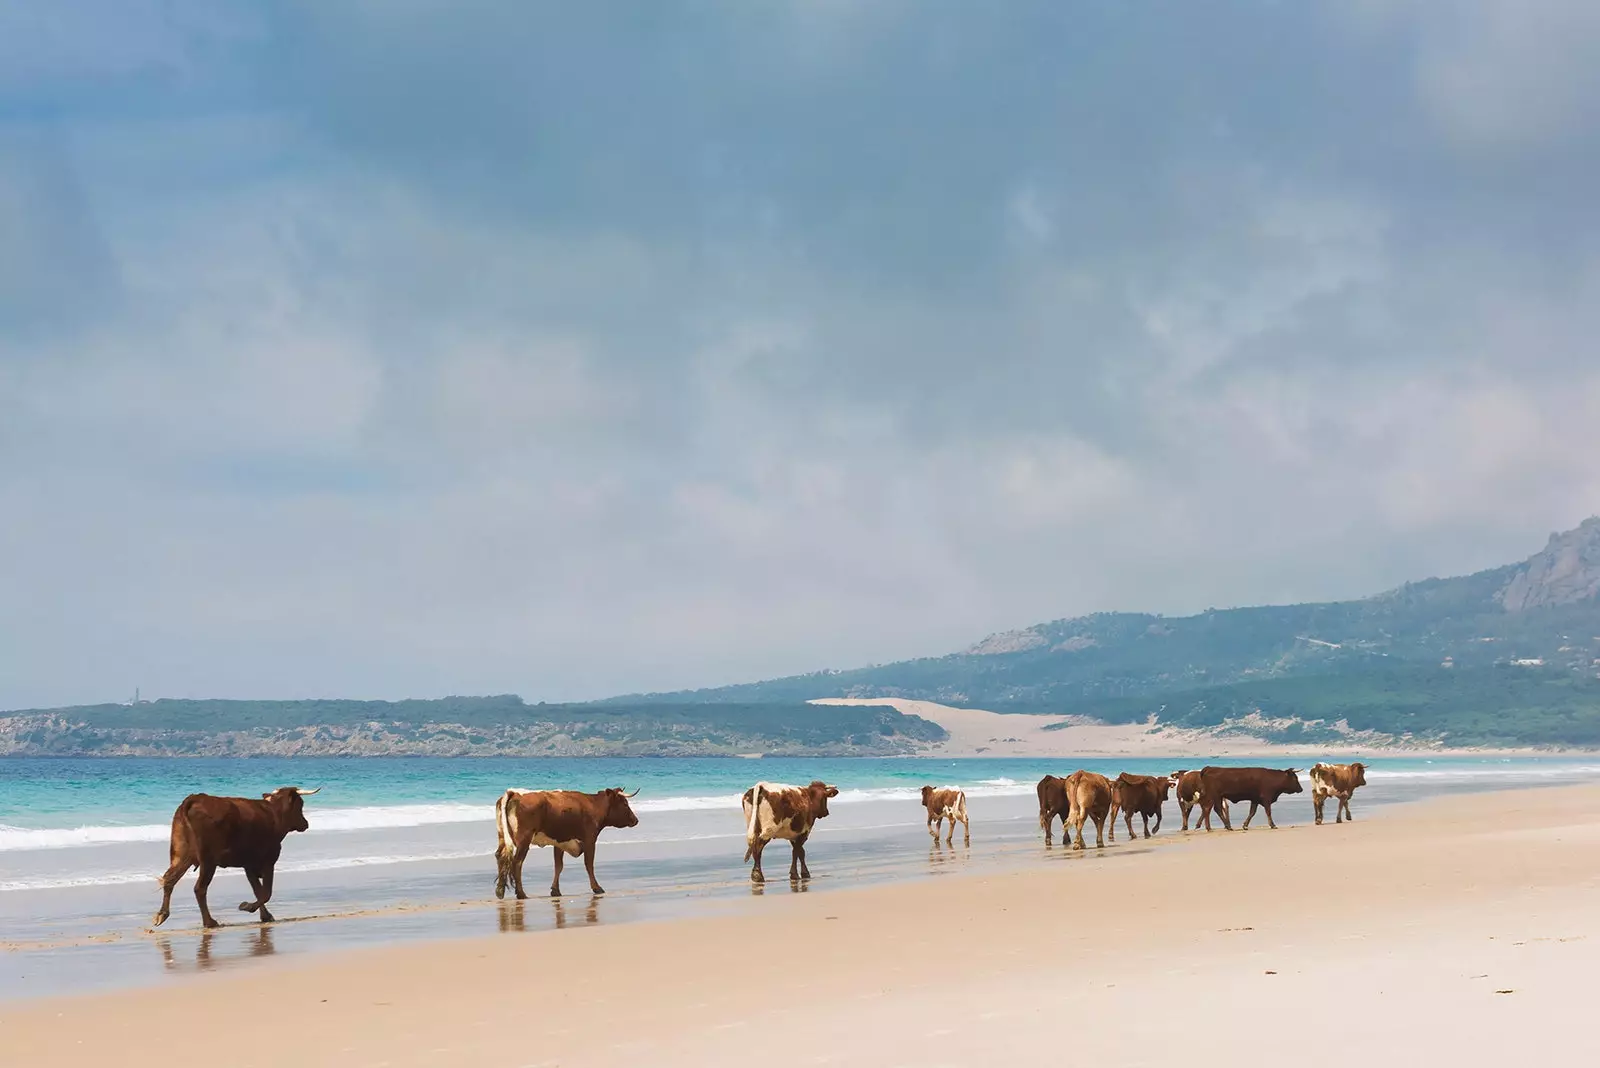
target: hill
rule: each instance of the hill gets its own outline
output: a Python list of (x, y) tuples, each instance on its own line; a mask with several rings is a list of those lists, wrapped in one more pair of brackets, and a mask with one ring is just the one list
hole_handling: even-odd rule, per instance
[(620, 702), (796, 701), (830, 697), (899, 697), (1003, 711), (1084, 716), (1114, 723), (1154, 721), (1181, 727), (1243, 726), (1272, 741), (1335, 740), (1357, 730), (1402, 739), (1472, 744), (1597, 745), (1600, 736), (1600, 518), (1591, 518), (1574, 530), (1552, 535), (1544, 549), (1524, 561), (1461, 577), (1428, 579), (1358, 601), (1214, 610), (1178, 619), (1139, 613), (1105, 613), (1055, 621), (990, 636), (957, 654), (843, 671), (829, 671), (707, 690), (628, 696)]
[(936, 723), (884, 707), (819, 708), (797, 703), (690, 703), (529, 705), (516, 695), (397, 701), (209, 701), (163, 700), (131, 705), (105, 705), (0, 713), (0, 755), (115, 756), (407, 755), (412, 756), (703, 756), (742, 754), (844, 756), (902, 754), (947, 737)]

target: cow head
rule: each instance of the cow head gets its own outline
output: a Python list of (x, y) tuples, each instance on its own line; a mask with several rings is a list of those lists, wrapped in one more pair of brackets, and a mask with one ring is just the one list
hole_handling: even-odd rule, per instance
[(263, 799), (269, 803), (277, 814), (285, 833), (307, 831), (309, 826), (304, 813), (304, 805), (303, 798), (317, 793), (320, 787), (308, 791), (298, 787), (282, 787), (275, 791), (262, 794)]
[(921, 789), (921, 797), (923, 805), (926, 806), (930, 803), (934, 790), (933, 786), (924, 785)]
[(1160, 801), (1164, 802), (1169, 799), (1176, 784), (1174, 778), (1165, 778), (1160, 780), (1159, 785), (1159, 797)]
[(813, 817), (817, 819), (823, 818), (829, 815), (827, 800), (838, 795), (838, 788), (824, 783), (819, 780), (814, 780), (807, 789), (812, 801)]
[(1303, 792), (1303, 788), (1298, 777), (1297, 770), (1292, 768), (1284, 770), (1285, 781), (1284, 792), (1290, 794)]
[(603, 826), (619, 828), (629, 828), (637, 826), (638, 820), (630, 805), (630, 799), (638, 793), (637, 788), (631, 795), (620, 788), (608, 788), (604, 792), (607, 803), (607, 808), (602, 821)]
[(1357, 762), (1349, 765), (1349, 769), (1352, 774), (1352, 786), (1362, 786), (1367, 783), (1364, 776), (1365, 766), (1363, 763)]

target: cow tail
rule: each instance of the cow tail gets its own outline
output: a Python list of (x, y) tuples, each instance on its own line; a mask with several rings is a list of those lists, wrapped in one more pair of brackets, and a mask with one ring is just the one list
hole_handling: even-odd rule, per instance
[(515, 852), (515, 801), (517, 794), (515, 790), (509, 789), (496, 801), (496, 813), (498, 837), (498, 844), (496, 854), (497, 862), (502, 871), (507, 868)]
[(961, 821), (965, 823), (967, 819), (966, 799), (964, 791), (957, 791), (956, 814)]
[(747, 823), (747, 849), (744, 858), (744, 862), (749, 862), (753, 855), (759, 827), (759, 806), (762, 798), (764, 784), (758, 784), (751, 789), (751, 808)]

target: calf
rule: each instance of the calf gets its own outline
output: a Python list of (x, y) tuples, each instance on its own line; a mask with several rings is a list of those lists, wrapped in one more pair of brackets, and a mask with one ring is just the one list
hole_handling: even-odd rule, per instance
[(1104, 827), (1112, 805), (1112, 784), (1104, 775), (1080, 769), (1067, 778), (1066, 787), (1072, 814), (1071, 819), (1076, 835), (1072, 849), (1081, 851), (1085, 848), (1083, 826), (1087, 818), (1095, 823), (1097, 838), (1097, 848), (1104, 848)]
[(946, 843), (952, 845), (955, 824), (959, 821), (964, 829), (964, 844), (970, 845), (970, 832), (964, 792), (956, 787), (934, 787), (925, 785), (921, 791), (922, 802), (927, 811), (928, 828), (935, 842), (939, 840), (941, 825), (948, 818), (949, 827)]
[(1211, 831), (1211, 814), (1214, 808), (1220, 812), (1225, 829), (1231, 830), (1231, 822), (1222, 802), (1250, 802), (1250, 809), (1242, 826), (1247, 829), (1259, 806), (1265, 808), (1271, 829), (1277, 829), (1272, 816), (1272, 805), (1285, 793), (1302, 793), (1303, 789), (1294, 769), (1239, 768), (1208, 766), (1201, 770), (1200, 802), (1205, 830)]
[[(1171, 780), (1164, 777), (1137, 775), (1122, 772), (1112, 784), (1112, 800), (1109, 839), (1115, 841), (1115, 827), (1119, 812), (1125, 819), (1129, 837), (1133, 838), (1132, 816), (1136, 813), (1142, 816), (1144, 838), (1148, 839), (1152, 833), (1159, 833), (1162, 818), (1164, 801), (1168, 798), (1172, 785)], [(1151, 831), (1149, 820), (1152, 815), (1156, 818), (1155, 832)]]
[(1071, 837), (1069, 825), (1070, 819), (1070, 800), (1066, 788), (1066, 779), (1051, 775), (1045, 775), (1038, 784), (1036, 789), (1039, 803), (1039, 823), (1044, 833), (1046, 846), (1052, 846), (1052, 830), (1055, 819), (1059, 817), (1062, 823), (1063, 845), (1068, 844)]
[(560, 897), (559, 881), (566, 856), (583, 857), (592, 893), (599, 895), (605, 892), (595, 879), (594, 864), (599, 832), (606, 827), (630, 828), (639, 824), (629, 802), (638, 791), (628, 794), (616, 787), (592, 794), (566, 790), (531, 790), (509, 789), (496, 801), (497, 839), (495, 897), (503, 899), (508, 882), (513, 886), (517, 900), (526, 899), (521, 873), (530, 846), (554, 846), (554, 872), (550, 892), (551, 897)]
[(1319, 763), (1313, 766), (1310, 770), (1316, 824), (1320, 826), (1323, 822), (1325, 800), (1331, 796), (1337, 798), (1336, 815), (1336, 824), (1341, 823), (1347, 818), (1353, 820), (1349, 802), (1355, 789), (1366, 784), (1364, 763), (1357, 762), (1346, 765)]
[(239, 910), (258, 913), (262, 922), (274, 921), (266, 905), (272, 894), (275, 865), (287, 833), (307, 831), (302, 798), (317, 793), (320, 788), (307, 791), (296, 787), (283, 787), (258, 799), (191, 794), (180, 803), (173, 817), (169, 843), (169, 867), (159, 880), (164, 894), (152, 926), (161, 926), (169, 916), (172, 890), (190, 868), (198, 870), (194, 892), (205, 928), (220, 927), (208, 909), (207, 891), (217, 868), (242, 867), (256, 898), (239, 904)]
[(828, 816), (828, 799), (837, 796), (839, 790), (818, 780), (804, 787), (760, 782), (745, 792), (742, 799), (747, 831), (746, 861), (754, 860), (751, 875), (752, 882), (761, 883), (765, 881), (761, 858), (765, 845), (773, 839), (788, 839), (792, 848), (790, 880), (809, 878), (809, 870), (806, 864), (804, 846), (817, 820)]

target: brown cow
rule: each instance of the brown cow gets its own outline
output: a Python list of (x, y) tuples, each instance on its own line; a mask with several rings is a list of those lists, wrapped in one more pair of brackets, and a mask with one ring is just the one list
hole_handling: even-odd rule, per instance
[(1168, 798), (1172, 785), (1169, 778), (1121, 773), (1112, 784), (1112, 804), (1110, 814), (1109, 840), (1115, 842), (1115, 828), (1119, 812), (1124, 816), (1130, 839), (1135, 837), (1132, 825), (1132, 816), (1136, 813), (1141, 815), (1143, 822), (1143, 837), (1148, 839), (1152, 833), (1149, 823), (1150, 816), (1156, 816), (1155, 833), (1159, 833), (1163, 812), (1163, 803)]
[(153, 919), (153, 926), (161, 926), (169, 916), (172, 889), (190, 869), (198, 869), (194, 892), (205, 928), (220, 927), (208, 909), (207, 890), (218, 867), (242, 867), (256, 899), (240, 903), (239, 910), (258, 913), (262, 922), (274, 921), (266, 905), (272, 894), (275, 867), (286, 834), (308, 830), (303, 798), (319, 791), (284, 786), (258, 799), (191, 794), (180, 803), (172, 820), (169, 848), (169, 868), (159, 879), (163, 892), (161, 907)]
[[(1182, 819), (1181, 831), (1189, 830), (1189, 821), (1191, 813), (1199, 803), (1200, 795), (1200, 770), (1180, 770), (1173, 773), (1169, 778), (1174, 787)], [(1220, 800), (1220, 811), (1226, 818), (1227, 810), (1227, 800)], [(1195, 824), (1198, 828), (1198, 816)]]
[(598, 895), (605, 892), (595, 879), (594, 864), (599, 832), (606, 827), (631, 828), (639, 823), (628, 801), (639, 791), (628, 794), (619, 788), (609, 788), (593, 794), (567, 790), (524, 790), (510, 788), (496, 801), (497, 843), (496, 898), (503, 898), (509, 880), (517, 899), (526, 899), (521, 872), (530, 846), (553, 846), (554, 872), (549, 896), (560, 897), (559, 882), (566, 856), (582, 856), (592, 893)]
[(1272, 816), (1272, 805), (1285, 793), (1302, 793), (1303, 789), (1294, 769), (1241, 768), (1208, 766), (1201, 770), (1200, 802), (1205, 830), (1212, 830), (1210, 818), (1213, 809), (1218, 807), (1226, 830), (1232, 830), (1227, 809), (1219, 808), (1221, 801), (1250, 803), (1250, 809), (1242, 827), (1247, 829), (1259, 806), (1265, 808), (1271, 829), (1277, 829)]
[(1316, 764), (1310, 770), (1316, 825), (1322, 825), (1325, 800), (1330, 796), (1337, 798), (1336, 823), (1341, 823), (1347, 818), (1353, 821), (1353, 815), (1350, 810), (1349, 801), (1355, 789), (1366, 784), (1364, 763), (1357, 762), (1346, 765), (1338, 765), (1323, 763)]
[(1092, 819), (1096, 828), (1098, 849), (1105, 845), (1104, 828), (1112, 804), (1112, 784), (1104, 775), (1079, 769), (1066, 779), (1066, 788), (1072, 812), (1071, 821), (1077, 834), (1072, 849), (1081, 851), (1085, 848), (1083, 828), (1086, 819)]
[(1039, 782), (1036, 788), (1039, 804), (1039, 823), (1044, 832), (1046, 847), (1052, 846), (1052, 833), (1054, 820), (1059, 817), (1062, 823), (1063, 845), (1070, 843), (1070, 799), (1066, 789), (1066, 778), (1046, 774)]
[(790, 881), (810, 877), (805, 857), (804, 845), (817, 820), (828, 817), (828, 799), (838, 795), (838, 789), (820, 781), (814, 781), (805, 787), (762, 782), (748, 789), (742, 798), (747, 830), (747, 849), (744, 861), (754, 860), (751, 875), (752, 882), (765, 882), (761, 859), (766, 844), (773, 839), (787, 839), (792, 843)]
[(946, 843), (952, 845), (955, 824), (959, 821), (964, 828), (964, 844), (970, 845), (970, 832), (964, 791), (954, 787), (936, 787), (925, 785), (921, 791), (922, 802), (927, 811), (927, 824), (934, 841), (938, 840), (942, 823), (948, 818), (949, 827)]

